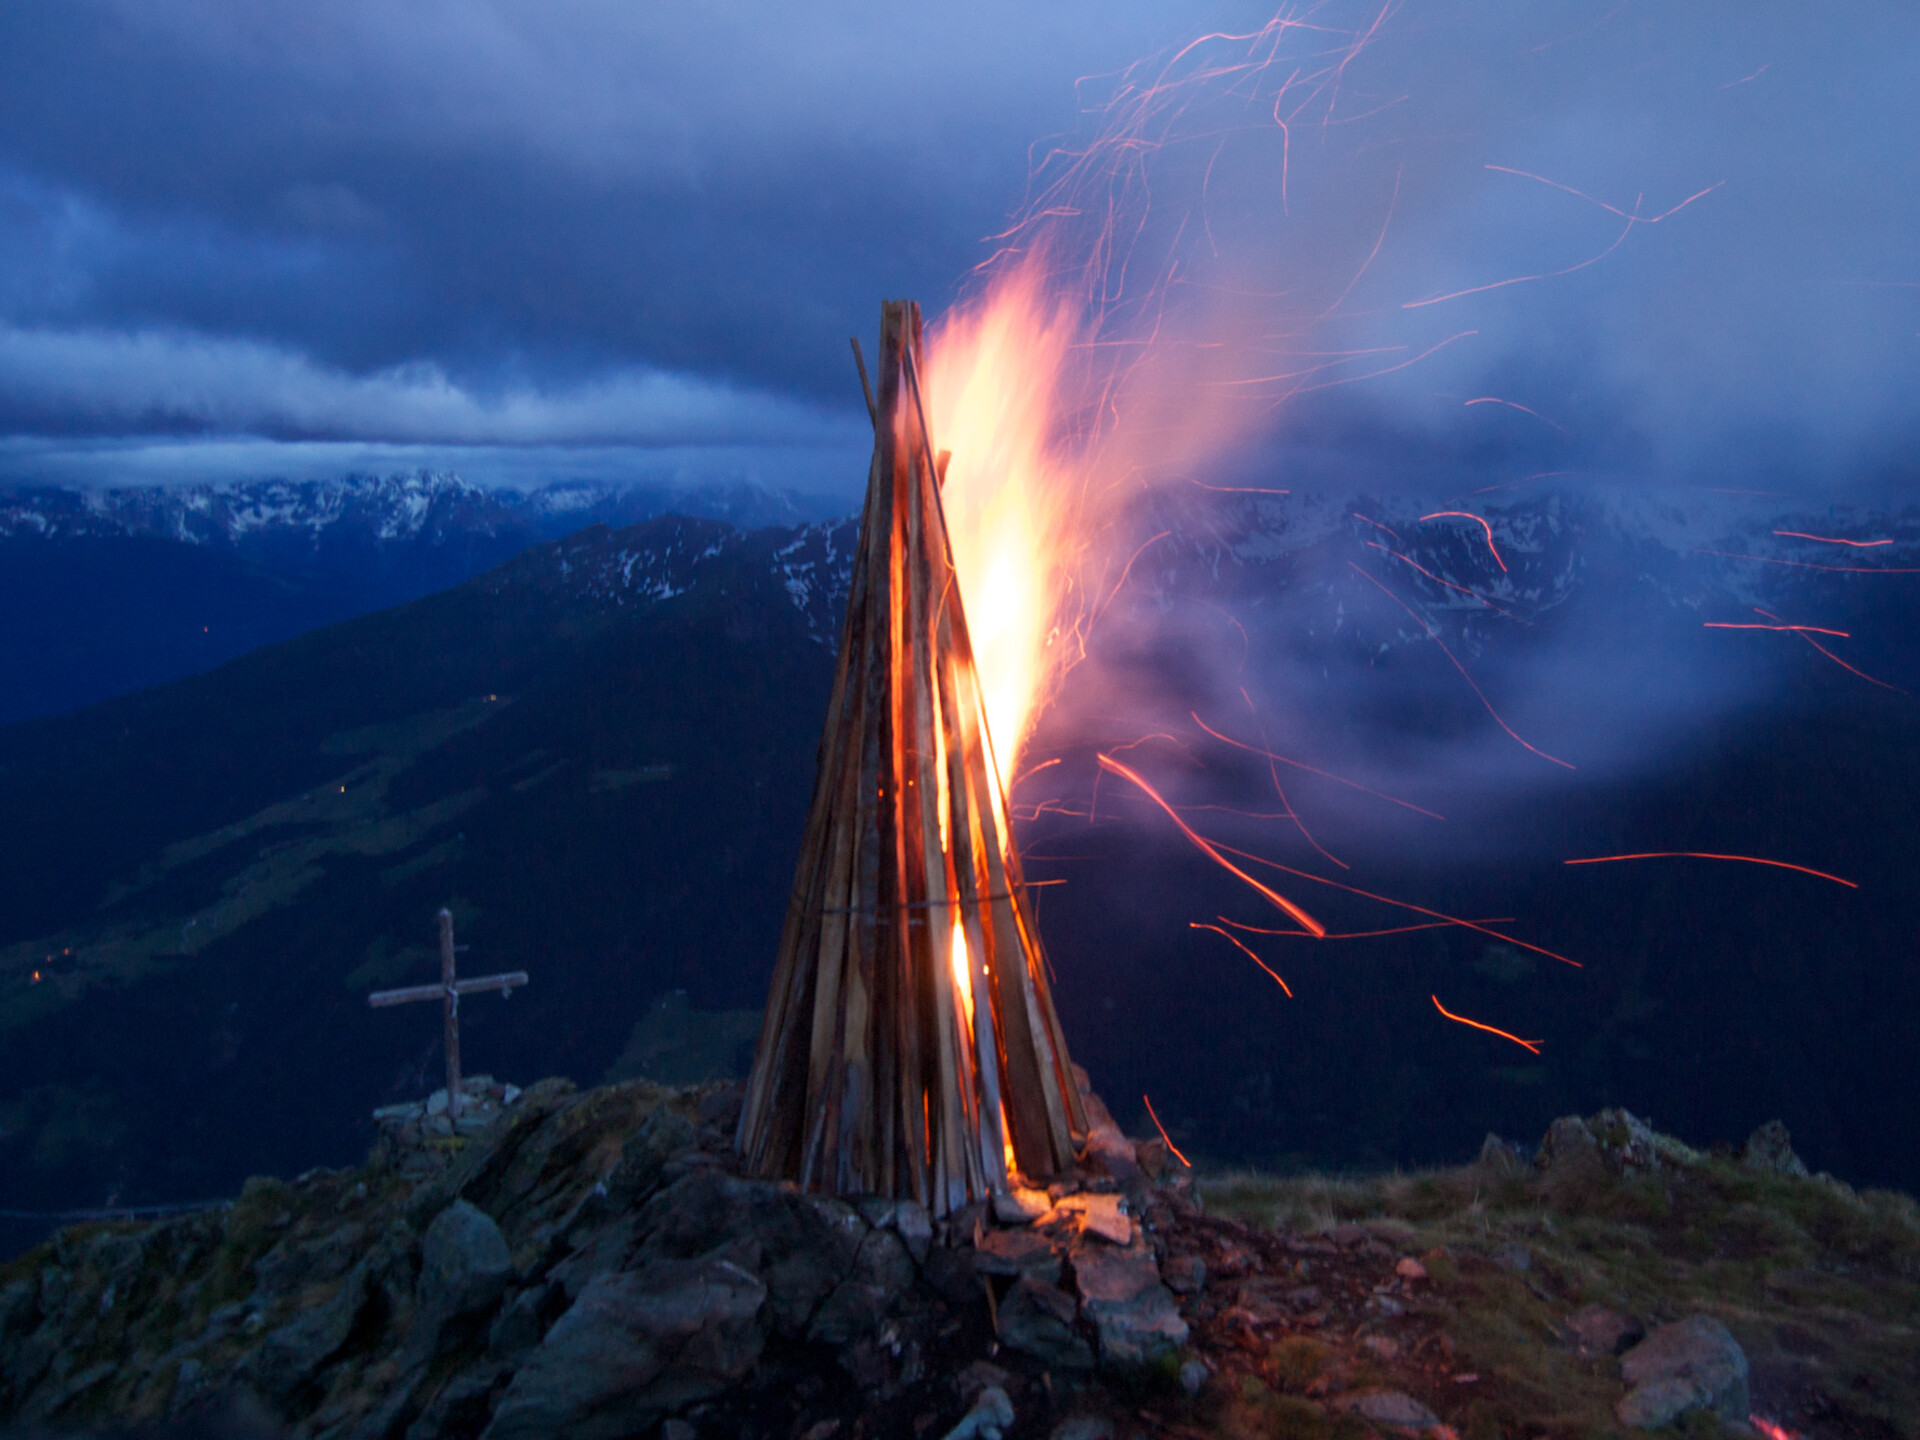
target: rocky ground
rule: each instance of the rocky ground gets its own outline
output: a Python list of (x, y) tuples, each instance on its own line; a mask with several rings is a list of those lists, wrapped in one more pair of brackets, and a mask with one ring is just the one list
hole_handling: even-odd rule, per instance
[(1700, 1154), (1619, 1112), (1557, 1122), (1535, 1156), (1492, 1139), (1471, 1166), (1362, 1180), (1191, 1177), (1160, 1141), (1135, 1145), (1103, 1126), (1078, 1179), (935, 1222), (914, 1204), (835, 1201), (740, 1177), (728, 1143), (739, 1092), (722, 1085), (673, 1090), (637, 1081), (581, 1092), (559, 1080), (517, 1091), (475, 1080), (460, 1127), (423, 1106), (382, 1115), (383, 1138), (364, 1167), (250, 1182), (231, 1206), (157, 1223), (78, 1226), (0, 1269), (0, 1422), (17, 1434), (262, 1435), (358, 1440), (764, 1437), (797, 1440), (1191, 1437), (1491, 1437), (1791, 1433), (1813, 1440), (1920, 1436), (1920, 1211), (1909, 1198), (1805, 1175), (1778, 1127), (1763, 1128), (1742, 1154)]

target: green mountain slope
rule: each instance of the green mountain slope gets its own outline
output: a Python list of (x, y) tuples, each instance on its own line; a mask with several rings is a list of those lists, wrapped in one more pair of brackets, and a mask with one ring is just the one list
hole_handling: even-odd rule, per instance
[(250, 1171), (288, 1172), (361, 1154), (374, 1105), (431, 1088), (440, 1065), (438, 1016), (425, 1006), (370, 1012), (368, 990), (432, 977), (433, 911), (453, 905), (469, 973), (525, 967), (534, 980), (510, 1001), (472, 1000), (462, 1013), (468, 1069), (599, 1078), (660, 995), (683, 989), (698, 1010), (757, 1006), (771, 965), (830, 678), (838, 560), (851, 536), (823, 527), (742, 535), (721, 524), (669, 517), (618, 532), (598, 528), (535, 550), (457, 589), (256, 653), (221, 670), (75, 715), (0, 731), (0, 1208), (141, 1202), (222, 1192)]

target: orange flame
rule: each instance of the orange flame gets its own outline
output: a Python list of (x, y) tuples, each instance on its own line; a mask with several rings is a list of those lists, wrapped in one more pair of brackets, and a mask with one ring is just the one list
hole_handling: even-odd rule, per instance
[(1075, 551), (1075, 477), (1054, 451), (1053, 435), (1074, 328), (1068, 309), (1048, 302), (1036, 277), (1023, 272), (992, 292), (985, 303), (951, 313), (939, 327), (928, 362), (933, 433), (950, 453), (943, 503), (998, 770), (1009, 775), (1037, 708), (1061, 665), (1053, 629)]

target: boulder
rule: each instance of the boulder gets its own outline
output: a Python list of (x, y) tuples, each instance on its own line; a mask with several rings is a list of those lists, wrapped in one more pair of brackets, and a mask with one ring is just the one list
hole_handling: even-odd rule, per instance
[(860, 1244), (850, 1273), (834, 1289), (816, 1311), (806, 1331), (810, 1340), (840, 1347), (874, 1333), (894, 1301), (911, 1288), (916, 1270), (901, 1238), (889, 1229), (871, 1229)]
[(1179, 1313), (1171, 1292), (1161, 1283), (1153, 1251), (1141, 1236), (1124, 1248), (1101, 1241), (1081, 1240), (1071, 1253), (1074, 1278), (1081, 1295), (1083, 1312), (1096, 1326), (1102, 1365), (1125, 1368), (1149, 1364), (1186, 1343), (1189, 1328)]
[(728, 1260), (665, 1261), (638, 1271), (597, 1276), (530, 1355), (501, 1398), (482, 1440), (613, 1440), (649, 1429), (669, 1414), (719, 1394), (750, 1375), (762, 1352), (767, 1289), (756, 1276)]
[(1055, 1286), (1038, 1279), (1024, 1278), (1017, 1280), (997, 1307), (999, 1343), (1014, 1351), (1027, 1355), (1049, 1368), (1092, 1369), (1095, 1360), (1088, 1341), (1075, 1331), (1076, 1306), (1073, 1299)]
[(1584, 1358), (1593, 1358), (1618, 1355), (1645, 1336), (1644, 1328), (1629, 1316), (1596, 1303), (1583, 1308), (1568, 1319), (1563, 1328), (1568, 1340)]
[(1808, 1175), (1808, 1169), (1792, 1148), (1790, 1133), (1784, 1124), (1776, 1119), (1757, 1127), (1749, 1137), (1742, 1152), (1742, 1163), (1751, 1168), (1777, 1174), (1803, 1177)]
[(331, 1300), (269, 1333), (244, 1369), (245, 1377), (270, 1399), (282, 1402), (312, 1380), (316, 1373), (345, 1346), (371, 1293), (368, 1262), (363, 1262), (346, 1276)]
[(440, 1212), (428, 1227), (422, 1242), (422, 1263), (418, 1291), (420, 1311), (416, 1326), (416, 1346), (429, 1350), (437, 1349), (448, 1326), (454, 1321), (489, 1311), (499, 1302), (515, 1270), (503, 1233), (487, 1214), (465, 1200), (457, 1200)]
[(1415, 1431), (1439, 1427), (1441, 1423), (1437, 1415), (1415, 1399), (1401, 1392), (1385, 1390), (1370, 1390), (1342, 1397), (1333, 1403), (1337, 1408), (1377, 1424)]
[(977, 1274), (1032, 1278), (1048, 1284), (1058, 1284), (1062, 1273), (1062, 1259), (1047, 1236), (1028, 1229), (1011, 1230), (995, 1229), (984, 1232), (975, 1246), (973, 1266)]
[(1701, 1313), (1671, 1324), (1658, 1327), (1622, 1357), (1622, 1374), (1630, 1389), (1615, 1409), (1621, 1424), (1655, 1430), (1693, 1409), (1710, 1409), (1721, 1420), (1744, 1423), (1749, 1412), (1748, 1362), (1740, 1345), (1719, 1321)]
[(982, 1390), (971, 1409), (953, 1429), (947, 1432), (943, 1440), (1002, 1440), (1005, 1430), (1014, 1424), (1015, 1410), (1006, 1392), (998, 1387), (989, 1387)]

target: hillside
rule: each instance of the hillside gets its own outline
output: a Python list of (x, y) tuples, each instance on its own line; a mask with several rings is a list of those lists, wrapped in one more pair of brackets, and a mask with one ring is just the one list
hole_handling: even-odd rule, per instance
[(535, 981), (506, 1008), (469, 1007), (469, 1063), (523, 1075), (565, 1066), (597, 1079), (659, 994), (683, 988), (701, 1009), (756, 1008), (770, 961), (830, 674), (837, 546), (850, 537), (832, 528), (742, 534), (720, 523), (668, 518), (617, 533), (598, 528), (544, 547), (453, 591), (268, 648), (216, 671), (69, 717), (12, 727), (0, 766), (0, 882), (9, 896), (0, 937), (0, 1206), (34, 1209), (219, 1193), (249, 1170), (293, 1170), (362, 1154), (374, 1105), (414, 1094), (437, 1063), (438, 1027), (424, 1014), (367, 1011), (364, 994), (431, 968), (432, 913), (451, 902), (473, 970), (527, 967)]

